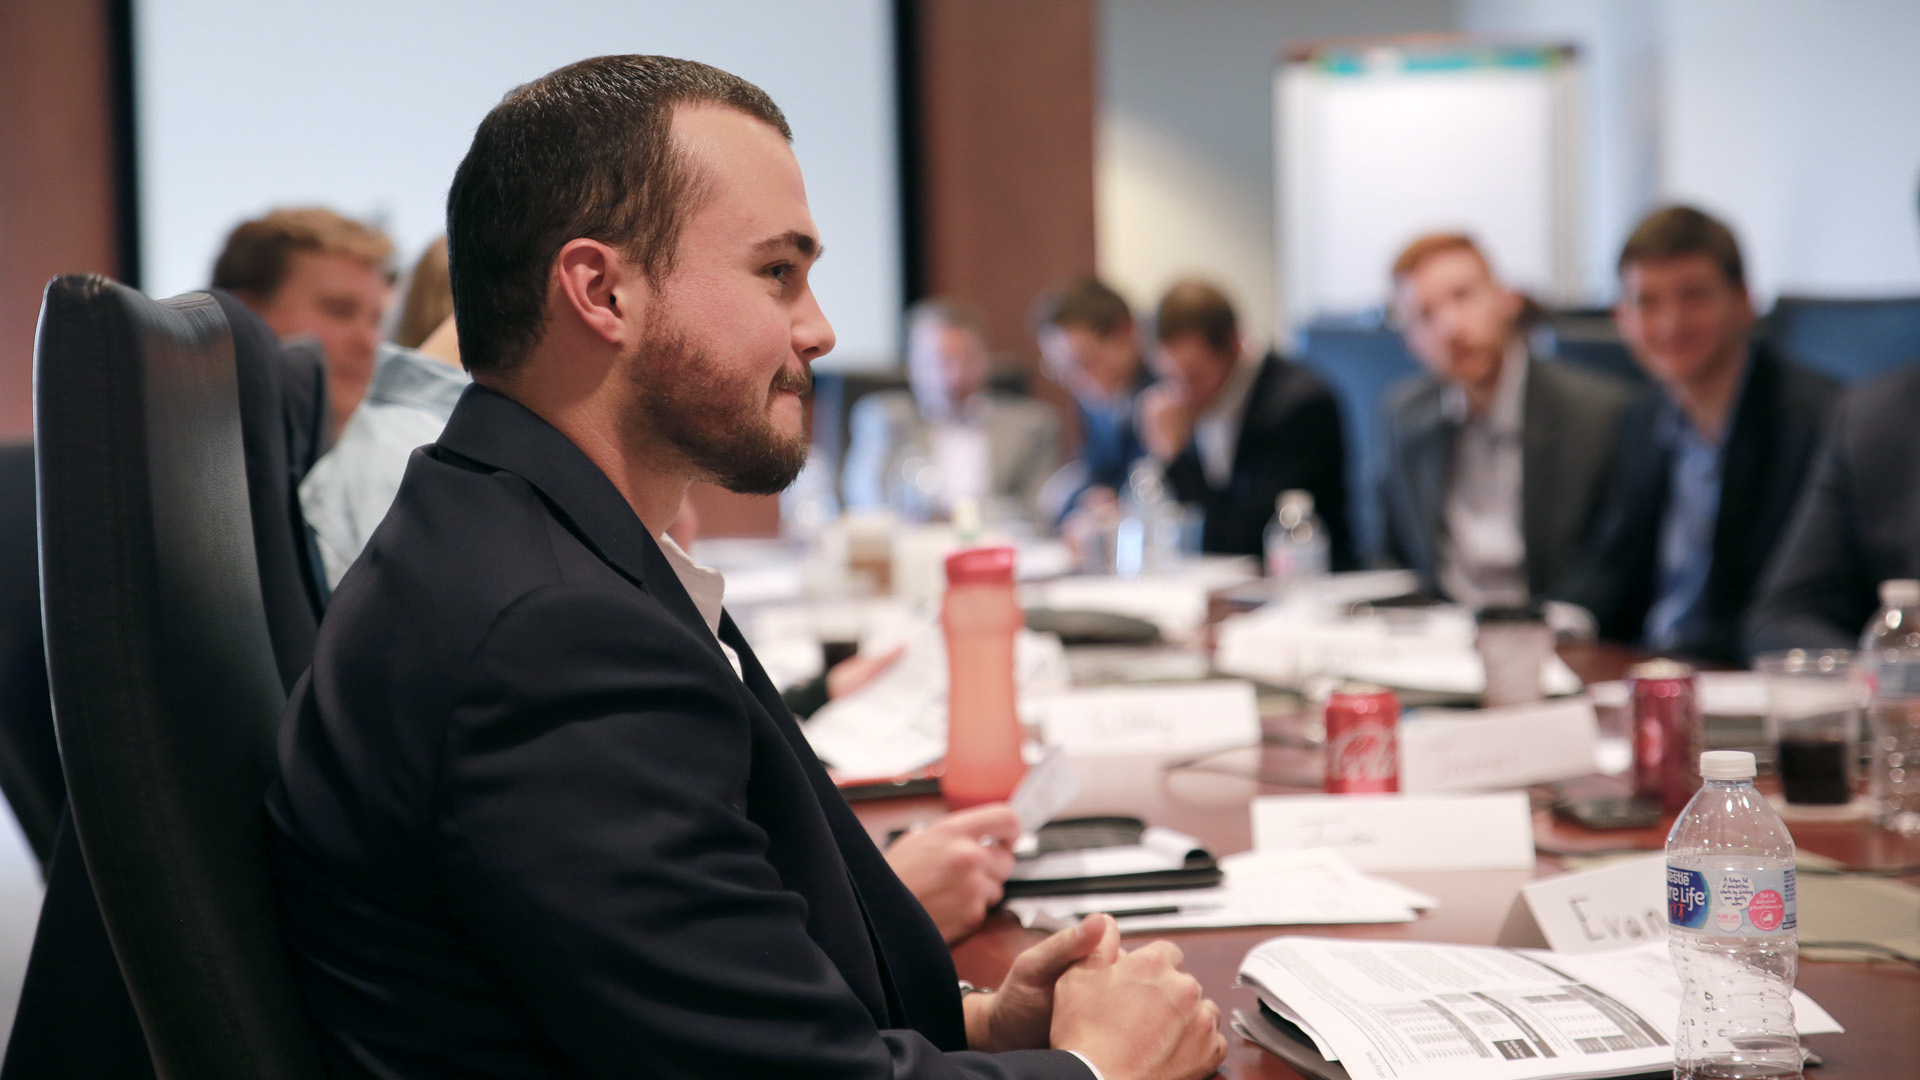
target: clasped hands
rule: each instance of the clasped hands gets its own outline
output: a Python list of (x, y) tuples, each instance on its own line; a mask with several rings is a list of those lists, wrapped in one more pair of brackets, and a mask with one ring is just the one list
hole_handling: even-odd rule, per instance
[[(963, 999), (969, 1048), (984, 1051), (1054, 1048), (1080, 1052), (1110, 1080), (1183, 1080), (1211, 1075), (1225, 1057), (1228, 1042), (1218, 1029), (1220, 1012), (1192, 976), (1181, 971), (1182, 953), (1170, 942), (1158, 941), (1132, 951), (1121, 950), (1118, 926), (1110, 915), (1096, 914), (1018, 954), (997, 993), (971, 994)], [(1003, 803), (951, 813), (895, 842), (886, 853), (889, 864), (925, 907), (947, 941), (956, 941), (979, 926), (989, 908), (999, 900), (1015, 859), (1011, 850), (1021, 832), (1016, 814)]]
[(992, 1052), (1049, 1047), (1079, 1052), (1109, 1080), (1196, 1080), (1216, 1072), (1229, 1046), (1219, 1029), (1220, 1009), (1204, 995), (1196, 978), (1181, 971), (1182, 952), (1168, 941), (1156, 941), (1136, 950), (1121, 950), (1118, 926), (1110, 915), (1094, 914), (1017, 955), (998, 992), (964, 997), (969, 1048)]

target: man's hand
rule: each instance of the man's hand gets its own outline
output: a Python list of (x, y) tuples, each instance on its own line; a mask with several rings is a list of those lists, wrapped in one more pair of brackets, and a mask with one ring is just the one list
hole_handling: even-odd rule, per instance
[(834, 665), (827, 673), (827, 690), (829, 700), (835, 700), (856, 692), (891, 667), (903, 654), (905, 649), (903, 645), (877, 654), (857, 653)]
[(1219, 1030), (1220, 1008), (1204, 996), (1196, 979), (1178, 969), (1183, 958), (1178, 947), (1161, 940), (1129, 953), (1119, 950), (1117, 927), (1103, 935), (1085, 959), (1067, 969), (1055, 983), (1050, 1038), (1053, 1047), (1082, 1053), (1109, 1080), (1196, 1080), (1214, 1073), (1225, 1058), (1229, 1044)]
[(1018, 954), (997, 993), (967, 996), (967, 1020), (968, 1048), (990, 1052), (1048, 1048), (1053, 1014), (1055, 984), (1068, 967), (1090, 954), (1110, 934), (1117, 944), (1117, 928), (1111, 916), (1093, 915)]
[(989, 804), (946, 815), (924, 829), (903, 835), (884, 852), (889, 865), (926, 909), (949, 944), (960, 939), (980, 925), (988, 909), (1002, 897), (1004, 883), (1016, 863), (1011, 850), (1021, 831), (1017, 817), (1006, 804)]
[(1190, 403), (1179, 387), (1163, 380), (1152, 385), (1141, 392), (1138, 405), (1140, 436), (1147, 450), (1161, 462), (1171, 462), (1184, 450), (1191, 438), (1195, 419)]

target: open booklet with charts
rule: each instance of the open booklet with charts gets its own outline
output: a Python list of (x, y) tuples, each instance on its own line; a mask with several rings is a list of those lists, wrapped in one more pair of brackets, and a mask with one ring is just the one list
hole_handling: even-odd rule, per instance
[[(1632, 1076), (1671, 1068), (1680, 990), (1664, 942), (1630, 949), (1581, 955), (1492, 947), (1280, 936), (1255, 947), (1242, 964), (1240, 979), (1259, 993), (1260, 1012), (1235, 1014), (1235, 1029), (1304, 1071), (1355, 1080), (1540, 1080)], [(1839, 1032), (1840, 1026), (1808, 997), (1794, 993), (1796, 1025), (1802, 1035)]]

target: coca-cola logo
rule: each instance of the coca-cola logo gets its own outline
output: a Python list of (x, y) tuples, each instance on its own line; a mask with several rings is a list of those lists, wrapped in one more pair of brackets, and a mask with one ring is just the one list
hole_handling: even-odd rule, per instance
[(1343, 731), (1330, 742), (1327, 749), (1327, 774), (1330, 779), (1345, 780), (1377, 780), (1390, 778), (1398, 774), (1394, 733), (1391, 728), (1377, 724), (1360, 724)]

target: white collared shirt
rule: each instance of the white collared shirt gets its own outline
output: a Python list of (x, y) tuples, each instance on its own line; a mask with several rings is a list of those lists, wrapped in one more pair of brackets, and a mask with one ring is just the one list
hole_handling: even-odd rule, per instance
[(1471, 415), (1463, 388), (1449, 385), (1443, 405), (1456, 426), (1452, 465), (1443, 512), (1437, 575), (1441, 590), (1454, 600), (1472, 607), (1518, 605), (1528, 600), (1521, 501), (1525, 379), (1528, 359), (1523, 343), (1509, 344), (1488, 412), (1481, 416)]
[(744, 678), (741, 663), (735, 650), (719, 638), (720, 619), (723, 613), (724, 577), (718, 570), (698, 564), (664, 531), (656, 539), (673, 570), (738, 677)]
[(1262, 358), (1243, 354), (1236, 362), (1213, 405), (1195, 421), (1193, 438), (1208, 486), (1217, 489), (1226, 487), (1230, 479), (1249, 395), (1262, 363)]

